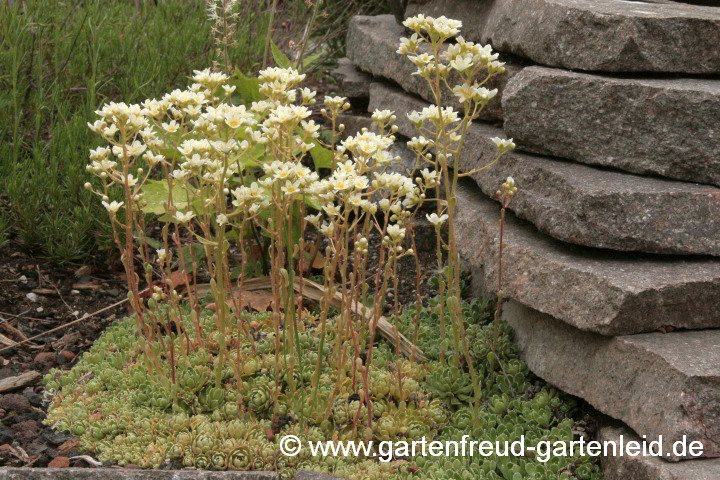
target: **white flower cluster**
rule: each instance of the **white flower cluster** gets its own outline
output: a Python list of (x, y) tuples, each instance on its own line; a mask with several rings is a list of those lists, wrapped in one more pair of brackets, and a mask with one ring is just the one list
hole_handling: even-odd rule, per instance
[(462, 26), (462, 22), (457, 20), (449, 19), (444, 16), (437, 18), (420, 14), (416, 16), (406, 19), (403, 23), (404, 26), (419, 33), (426, 33), (433, 41), (442, 42), (458, 34)]
[[(206, 192), (201, 205), (216, 205), (218, 195), (232, 194), (230, 204), (211, 221), (222, 228), (240, 216), (252, 218), (264, 209), (286, 203), (301, 195), (313, 198), (321, 212), (306, 218), (330, 238), (347, 226), (349, 212), (373, 215), (380, 209), (388, 215), (387, 237), (394, 246), (404, 235), (402, 224), (411, 214), (411, 209), (423, 202), (425, 189), (436, 186), (436, 173), (425, 169), (415, 185), (411, 178), (397, 173), (386, 173), (384, 169), (397, 159), (388, 152), (394, 141), (394, 111), (380, 110), (373, 113), (373, 121), (379, 126), (380, 133), (364, 130), (343, 140), (333, 153), (335, 169), (325, 178), (301, 163), (303, 156), (317, 145), (321, 127), (311, 118), (311, 110), (306, 106), (315, 102), (315, 92), (305, 88), (295, 88), (306, 77), (293, 69), (269, 68), (260, 72), (261, 90), (268, 100), (253, 103), (251, 108), (227, 103), (225, 99), (232, 91), (226, 75), (208, 70), (195, 70), (190, 89), (174, 91), (157, 100), (147, 100), (139, 105), (109, 103), (96, 112), (102, 118), (89, 127), (105, 138), (111, 146), (91, 150), (88, 170), (105, 180), (105, 190), (117, 182), (133, 189), (134, 198), (140, 198), (143, 185), (150, 174), (139, 169), (127, 175), (123, 173), (141, 157), (152, 166), (162, 164), (169, 168), (168, 179), (185, 187), (190, 195)], [(350, 106), (344, 97), (326, 97), (324, 114), (332, 119)], [(232, 177), (245, 178), (248, 167), (259, 166), (262, 177), (253, 182), (230, 189), (229, 181)], [(430, 109), (423, 112), (424, 118), (431, 121), (457, 120), (457, 114), (452, 109)], [(173, 219), (186, 225), (200, 214), (188, 208), (172, 209)], [(273, 160), (256, 163), (258, 157), (249, 154), (261, 147)], [(125, 203), (104, 201), (103, 203), (113, 216)], [(380, 190), (385, 196), (377, 203), (371, 199)], [(417, 140), (418, 148), (428, 148), (429, 141)], [(172, 162), (166, 158), (168, 149), (175, 151)]]
[[(417, 68), (416, 74), (428, 79), (435, 75), (441, 78), (446, 78), (452, 69), (461, 74), (462, 82), (451, 90), (461, 103), (473, 102), (484, 107), (497, 93), (497, 89), (489, 90), (475, 80), (479, 73), (486, 72), (487, 78), (505, 72), (504, 63), (498, 61), (498, 54), (493, 52), (491, 46), (477, 44), (466, 40), (462, 37), (457, 37), (456, 42), (442, 51), (441, 47), (444, 41), (458, 34), (461, 27), (461, 22), (441, 17), (437, 18), (421, 15), (407, 19), (403, 24), (416, 32), (409, 38), (402, 38), (397, 53), (405, 55)], [(426, 43), (431, 51), (421, 51)]]

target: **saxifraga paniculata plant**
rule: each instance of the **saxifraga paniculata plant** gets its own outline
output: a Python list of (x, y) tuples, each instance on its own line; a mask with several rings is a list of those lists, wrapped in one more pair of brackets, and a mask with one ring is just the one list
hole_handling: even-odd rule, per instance
[[(298, 86), (305, 76), (292, 69), (269, 68), (260, 72), (261, 91), (267, 98), (248, 107), (229, 103), (234, 88), (223, 73), (196, 70), (192, 87), (135, 105), (109, 103), (96, 112), (101, 118), (89, 126), (110, 144), (91, 151), (90, 171), (102, 179), (99, 195), (109, 214), (126, 270), (132, 317), (112, 326), (70, 372), (51, 371), (46, 378), (47, 389), (54, 394), (47, 423), (80, 436), (81, 447), (105, 461), (159, 468), (172, 460), (203, 469), (277, 470), (284, 479), (300, 468), (328, 472), (348, 478), (465, 478), (514, 479), (519, 473), (533, 479), (597, 478), (597, 468), (585, 457), (559, 457), (543, 464), (532, 458), (417, 459), (391, 464), (368, 458), (311, 457), (307, 448), (295, 458), (280, 455), (277, 442), (288, 433), (307, 440), (384, 440), (451, 439), (468, 433), (484, 439), (572, 440), (570, 405), (551, 388), (529, 384), (526, 366), (516, 358), (503, 322), (484, 323), (484, 309), (460, 302), (457, 262), (448, 269), (447, 290), (431, 301), (432, 312), (417, 305), (395, 320), (398, 328), (408, 335), (410, 322), (424, 347), (447, 315), (452, 320), (452, 332), (441, 331), (441, 346), (450, 338), (456, 361), (447, 363), (443, 347), (424, 364), (392, 353), (393, 346), (375, 339), (384, 299), (398, 259), (415, 253), (405, 246), (406, 226), (428, 191), (445, 178), (445, 199), (430, 220), (437, 225), (454, 222), (454, 187), (458, 174), (446, 159), (459, 152), (468, 124), (493, 95), (475, 85), (459, 130), (450, 126), (458, 116), (450, 108), (436, 107), (412, 116), (420, 126), (427, 121), (437, 126), (432, 140), (414, 139), (409, 144), (418, 154), (418, 168), (431, 163), (416, 180), (385, 170), (394, 160), (387, 151), (394, 141), (393, 111), (374, 112), (375, 131), (365, 130), (340, 142), (338, 116), (350, 107), (343, 97), (326, 97), (321, 113), (334, 128), (327, 145), (319, 140), (319, 125), (309, 118), (316, 93)], [(236, 280), (231, 279), (229, 251), (237, 247), (241, 264), (247, 262), (244, 241), (252, 225), (270, 238), (272, 312), (250, 315), (243, 303), (244, 268)], [(310, 223), (327, 239), (323, 297), (317, 312), (308, 311), (294, 293), (304, 266), (303, 232)], [(434, 52), (460, 25), (449, 20), (420, 17), (407, 21), (421, 32), (400, 47), (412, 49), (425, 32)], [(488, 48), (460, 41), (448, 68), (433, 60), (434, 72), (453, 67), (464, 73), (464, 62), (500, 71)], [(197, 267), (190, 245), (195, 240), (204, 247), (214, 309), (208, 310), (195, 289)], [(161, 245), (152, 252), (144, 233), (145, 211), (159, 211), (164, 222)], [(368, 289), (369, 236), (381, 237), (373, 292)], [(321, 148), (330, 174), (322, 178), (305, 162), (314, 148)], [(134, 263), (137, 256), (148, 287), (142, 291)], [(341, 298), (339, 314), (329, 317), (331, 300)], [(122, 191), (124, 201), (109, 201), (114, 188)], [(498, 159), (512, 144), (498, 140)], [(453, 234), (447, 248), (456, 256)]]
[[(439, 281), (439, 295), (447, 300), (437, 304), (442, 338), (445, 330), (445, 309), (449, 310), (452, 330), (454, 372), (458, 371), (462, 360), (466, 361), (472, 380), (476, 405), (480, 397), (479, 382), (464, 330), (460, 305), (461, 298), (461, 270), (455, 230), (456, 194), (459, 178), (473, 174), (491, 167), (507, 152), (516, 147), (511, 139), (492, 138), (498, 150), (495, 159), (486, 165), (472, 171), (462, 173), (454, 166), (462, 152), (469, 126), (496, 95), (497, 89), (490, 90), (483, 86), (494, 76), (504, 73), (505, 68), (489, 45), (483, 46), (457, 36), (455, 44), (446, 45), (447, 40), (456, 36), (460, 32), (461, 22), (443, 17), (436, 18), (420, 15), (406, 19), (402, 24), (414, 32), (410, 38), (402, 38), (398, 53), (406, 56), (418, 68), (415, 73), (426, 80), (434, 95), (435, 103), (419, 112), (412, 112), (407, 116), (421, 135), (412, 138), (408, 145), (417, 155), (417, 163), (430, 165), (442, 178), (436, 185), (436, 212), (427, 217), (437, 228), (436, 256), (439, 270), (447, 274)], [(450, 89), (463, 108), (462, 114), (442, 104), (444, 87)], [(453, 71), (459, 75), (460, 84), (452, 86), (448, 85), (448, 78)], [(448, 220), (448, 243), (444, 242), (439, 228)], [(447, 251), (447, 267), (443, 260)], [(441, 349), (441, 361), (445, 352)]]

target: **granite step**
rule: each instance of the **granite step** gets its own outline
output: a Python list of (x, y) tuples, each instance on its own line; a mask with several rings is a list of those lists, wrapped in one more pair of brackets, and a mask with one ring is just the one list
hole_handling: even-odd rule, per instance
[[(400, 43), (400, 38), (409, 36), (403, 26), (397, 24), (392, 15), (380, 15), (376, 16), (354, 16), (350, 23), (346, 44), (347, 55), (356, 67), (375, 76), (394, 81), (407, 91), (414, 93), (429, 101), (434, 101), (434, 96), (426, 80), (413, 74), (417, 69), (405, 56), (396, 53)], [(502, 120), (502, 106), (499, 100), (503, 89), (510, 78), (522, 69), (522, 66), (505, 58), (501, 58), (506, 64), (506, 72), (490, 80), (485, 86), (490, 89), (497, 88), (499, 92), (497, 97), (491, 101), (481, 114), (483, 120)], [(462, 108), (450, 92), (445, 89), (443, 100), (444, 104), (451, 104), (458, 110)], [(458, 83), (457, 77), (453, 73), (447, 82), (453, 86)]]
[[(606, 480), (720, 480), (720, 459), (698, 459), (672, 463), (653, 456), (631, 456), (607, 455), (602, 458), (603, 473)], [(601, 427), (598, 433), (598, 442), (610, 442), (615, 445), (626, 444), (630, 441), (637, 442), (643, 440), (623, 425), (607, 425)]]
[(497, 0), (488, 2), (475, 0), (430, 0), (413, 2), (406, 9), (406, 17), (420, 13), (433, 16), (443, 15), (463, 21), (462, 35), (469, 40), (492, 44), (497, 50), (522, 56), (540, 64), (589, 71), (620, 72), (656, 72), (702, 74), (719, 74), (720, 67), (720, 9), (683, 3), (649, 3), (627, 0)]
[(330, 73), (338, 82), (342, 95), (351, 99), (368, 98), (369, 94), (369, 86), (373, 80), (372, 76), (356, 69), (348, 58), (344, 57), (337, 60), (338, 66)]
[(683, 180), (720, 185), (720, 80), (700, 79), (639, 79), (608, 77), (535, 66), (526, 68), (510, 80), (505, 90), (502, 103), (505, 113), (505, 131), (523, 149), (537, 153), (554, 155), (588, 164), (605, 166), (640, 174), (652, 174)]
[[(503, 261), (503, 291), (506, 296), (559, 319), (576, 328), (605, 335), (620, 335), (654, 331), (666, 327), (694, 329), (720, 327), (720, 260), (694, 257), (674, 257), (616, 252), (569, 245), (542, 234), (532, 225), (508, 212), (506, 216)], [(499, 204), (485, 196), (471, 180), (459, 186), (457, 194), (457, 244), (460, 255), (477, 271), (476, 276), (488, 291), (495, 291), (497, 281), (499, 222)]]
[[(508, 176), (512, 176), (520, 188), (510, 207), (518, 216), (531, 222), (541, 230), (555, 238), (575, 244), (617, 250), (669, 254), (699, 254), (720, 255), (720, 189), (683, 182), (644, 177), (543, 157), (512, 152), (494, 166), (471, 176), (485, 193), (492, 196)], [(370, 110), (386, 108), (396, 112), (399, 133), (408, 137), (416, 135), (414, 128), (407, 118), (406, 113), (428, 106), (426, 102), (386, 85), (376, 83), (371, 86)], [(459, 157), (459, 166), (462, 171), (471, 171), (494, 160), (496, 149), (491, 137), (506, 137), (501, 129), (477, 122), (470, 127), (466, 139), (466, 154)]]
[[(504, 304), (503, 317), (513, 329), (522, 357), (534, 373), (563, 391), (582, 398), (599, 411), (623, 422), (650, 441), (660, 441), (664, 459), (672, 461), (691, 457), (688, 452), (672, 451), (676, 441), (701, 442), (703, 457), (720, 457), (720, 330), (692, 331), (630, 335), (611, 338), (588, 332), (584, 332), (515, 301)], [(634, 475), (623, 478), (638, 480)]]

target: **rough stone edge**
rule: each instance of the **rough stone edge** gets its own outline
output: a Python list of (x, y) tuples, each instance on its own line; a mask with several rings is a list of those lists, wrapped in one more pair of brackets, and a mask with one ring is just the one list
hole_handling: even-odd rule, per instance
[[(627, 424), (635, 431), (647, 436), (648, 441), (657, 440), (662, 434), (663, 452), (672, 452), (672, 443), (687, 435), (688, 441), (699, 440), (704, 444), (704, 457), (720, 457), (720, 436), (712, 436), (701, 423), (703, 412), (699, 411), (690, 394), (704, 393), (698, 377), (682, 372), (669, 363), (665, 357), (634, 342), (633, 335), (621, 337), (604, 337), (594, 333), (581, 331), (558, 320), (513, 300), (504, 304), (502, 317), (514, 331), (514, 341), (519, 347), (523, 359), (534, 373), (559, 389), (584, 399), (599, 411)], [(654, 403), (636, 396), (661, 380), (664, 388)], [(597, 370), (596, 360), (609, 366), (613, 361), (617, 368), (603, 378), (602, 386), (596, 376), (603, 374)], [(631, 363), (623, 363), (621, 358), (610, 360), (620, 354)], [(667, 456), (667, 460), (678, 461), (681, 457)], [(661, 333), (643, 334), (643, 336), (666, 335)], [(712, 374), (708, 377), (712, 383)]]
[(335, 78), (339, 85), (343, 96), (353, 99), (369, 97), (369, 87), (373, 80), (372, 76), (355, 68), (351, 61), (348, 58), (344, 57), (338, 60), (338, 66), (331, 71), (331, 75)]
[[(666, 462), (660, 458), (651, 456), (618, 456), (603, 456), (601, 460), (604, 475), (606, 480), (716, 480), (720, 478), (720, 459), (703, 459), (689, 460), (677, 463)], [(612, 441), (619, 446), (621, 435), (625, 443), (631, 440), (636, 441), (642, 440), (623, 425), (614, 423), (601, 426), (598, 433), (598, 442)]]
[[(712, 32), (719, 28), (704, 27), (705, 23), (715, 20), (720, 24), (717, 8), (666, 2), (653, 2), (662, 4), (648, 6), (656, 11), (655, 15), (631, 15), (632, 8), (637, 8), (637, 4), (624, 4), (619, 1), (601, 0), (600, 6), (594, 5), (590, 8), (580, 2), (564, 0), (538, 0), (544, 2), (543, 6), (529, 5), (527, 0), (498, 0), (491, 2), (472, 0), (432, 0), (409, 5), (405, 13), (406, 18), (420, 13), (436, 16), (443, 15), (463, 21), (465, 39), (491, 43), (495, 49), (524, 57), (541, 64), (585, 71), (720, 74), (720, 55), (707, 55), (699, 60), (697, 55), (688, 55), (695, 47), (692, 41), (665, 50), (662, 62), (658, 62), (656, 49), (642, 41), (643, 31), (666, 31), (661, 22), (665, 20), (681, 24), (678, 29), (687, 31), (694, 21), (696, 28)], [(573, 23), (600, 25), (594, 33), (571, 28)], [(606, 48), (588, 48), (591, 38), (598, 45), (608, 45), (604, 38), (622, 38)], [(695, 42), (712, 42), (703, 31), (695, 37)], [(596, 55), (579, 56), (576, 52), (596, 50)], [(691, 17), (683, 12), (697, 12), (696, 17)], [(539, 39), (537, 33), (540, 29), (546, 33)]]
[[(503, 269), (505, 295), (561, 320), (579, 329), (606, 335), (619, 335), (649, 332), (668, 326), (696, 329), (717, 327), (720, 292), (720, 262), (701, 259), (678, 259), (637, 254), (624, 254), (568, 245), (539, 233), (535, 228), (508, 212), (506, 216)], [(494, 291), (497, 280), (498, 235), (499, 231), (499, 204), (486, 197), (471, 180), (458, 186), (457, 197), (456, 235), (459, 252), (475, 269), (482, 267), (482, 280), (488, 291)], [(645, 272), (636, 273), (639, 268)]]
[[(539, 169), (548, 174), (549, 183), (544, 190), (526, 191), (521, 183), (519, 193), (509, 207), (520, 217), (531, 222), (546, 234), (563, 241), (588, 247), (628, 251), (637, 251), (656, 254), (705, 255), (720, 255), (720, 243), (712, 232), (720, 230), (720, 211), (714, 226), (714, 220), (704, 226), (709, 235), (705, 242), (688, 228), (685, 238), (689, 243), (672, 245), (659, 232), (655, 238), (635, 234), (619, 221), (615, 222), (600, 218), (593, 222), (591, 207), (611, 192), (591, 191), (577, 198), (572, 192), (582, 190), (584, 185), (575, 185), (561, 170), (571, 170), (579, 175), (637, 181), (637, 190), (627, 191), (628, 195), (648, 195), (650, 205), (656, 205), (653, 198), (664, 192), (668, 199), (679, 203), (684, 198), (692, 204), (704, 197), (709, 201), (706, 206), (711, 212), (714, 205), (720, 210), (720, 203), (712, 203), (711, 198), (720, 198), (720, 189), (711, 186), (697, 185), (666, 179), (648, 178), (564, 161), (510, 151), (496, 166), (471, 176), (486, 195), (493, 195), (508, 175), (518, 180), (523, 174), (522, 164), (539, 163)], [(466, 141), (466, 149), (474, 153), (461, 155), (459, 161), (461, 171), (469, 171), (491, 162), (495, 157), (496, 149), (491, 137), (507, 138), (502, 129), (486, 124), (476, 122), (471, 124)], [(396, 103), (402, 103), (405, 109), (396, 112), (399, 133), (408, 137), (415, 136), (415, 129), (406, 117), (407, 110), (420, 110), (429, 103), (390, 86), (375, 82), (370, 87), (371, 96), (368, 111), (383, 107), (392, 109)], [(642, 214), (649, 214), (658, 220), (667, 221), (666, 208), (658, 206), (656, 211)], [(684, 221), (693, 221), (684, 212), (678, 211), (680, 222), (672, 223), (675, 230)], [(620, 206), (619, 210), (607, 214), (611, 220), (626, 214)], [(567, 210), (553, 208), (553, 201)], [(563, 217), (568, 220), (562, 224), (558, 219)]]
[[(595, 98), (617, 97), (622, 98), (639, 97), (643, 100), (628, 100), (627, 108), (633, 110), (647, 106), (651, 111), (664, 102), (672, 102), (672, 107), (684, 113), (694, 110), (697, 105), (716, 105), (720, 95), (720, 80), (698, 79), (657, 79), (623, 78), (570, 71), (540, 66), (531, 66), (509, 79), (502, 97), (503, 110), (506, 114), (504, 126), (508, 136), (514, 137), (520, 149), (532, 153), (562, 157), (585, 164), (611, 168), (635, 174), (657, 176), (689, 182), (720, 185), (720, 151), (715, 153), (712, 145), (718, 143), (713, 137), (712, 124), (703, 126), (703, 141), (697, 139), (688, 145), (676, 146), (682, 141), (674, 137), (672, 141), (659, 139), (659, 131), (643, 132), (642, 124), (633, 125), (633, 132), (645, 136), (638, 140), (641, 145), (655, 139), (660, 145), (650, 152), (621, 143), (605, 148), (596, 142), (590, 147), (582, 142), (581, 138), (593, 135), (594, 129), (586, 123), (573, 124), (573, 114), (565, 111), (574, 104), (562, 100), (563, 89), (568, 88), (574, 92), (576, 97)], [(616, 129), (603, 129), (601, 134), (624, 139), (628, 134), (627, 118), (620, 117)], [(527, 120), (537, 108), (551, 113), (529, 127)], [(616, 125), (617, 116), (610, 114), (610, 125)], [(675, 125), (665, 119), (668, 126), (676, 130)]]

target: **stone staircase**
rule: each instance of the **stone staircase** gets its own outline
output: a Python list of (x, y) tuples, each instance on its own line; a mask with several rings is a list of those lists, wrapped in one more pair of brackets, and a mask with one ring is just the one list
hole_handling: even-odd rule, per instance
[[(503, 315), (515, 331), (517, 344), (533, 372), (558, 388), (582, 398), (610, 418), (599, 433), (600, 440), (662, 439), (664, 453), (682, 437), (703, 443), (703, 457), (692, 459), (689, 455), (604, 457), (607, 480), (720, 480), (720, 187), (720, 8), (666, 0), (429, 0), (410, 4), (405, 14), (445, 15), (463, 21), (462, 35), (469, 40), (492, 44), (507, 64), (507, 73), (493, 81), (501, 96), (470, 129), (459, 168), (467, 172), (495, 158), (492, 137), (512, 137), (519, 148), (493, 167), (471, 177), (458, 196), (458, 240), (461, 253), (475, 271), (476, 291), (494, 293), (497, 266), (499, 204), (491, 198), (507, 176), (513, 176), (519, 188), (507, 216), (503, 262), (506, 303)], [(431, 93), (406, 57), (394, 53), (405, 29), (389, 16), (354, 17), (347, 39), (347, 61), (341, 77), (354, 84), (353, 91), (369, 96), (368, 112), (377, 108), (395, 110), (400, 135), (416, 135), (405, 114), (427, 105)]]

